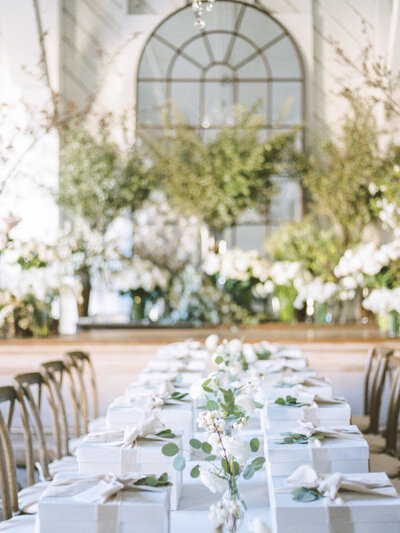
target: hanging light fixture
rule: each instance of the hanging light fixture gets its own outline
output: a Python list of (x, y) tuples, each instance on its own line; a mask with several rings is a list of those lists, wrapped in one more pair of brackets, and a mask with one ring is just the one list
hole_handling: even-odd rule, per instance
[(192, 0), (192, 8), (194, 12), (195, 16), (194, 26), (201, 31), (205, 28), (206, 24), (203, 18), (204, 7), (207, 12), (211, 12), (214, 4), (215, 0)]

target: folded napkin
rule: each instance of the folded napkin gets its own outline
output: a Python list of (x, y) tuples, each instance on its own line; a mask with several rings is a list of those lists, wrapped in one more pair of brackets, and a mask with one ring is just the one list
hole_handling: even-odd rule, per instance
[[(262, 368), (265, 373), (270, 373), (297, 372), (306, 370), (306, 368), (299, 369), (299, 362), (294, 357), (294, 360), (283, 358), (278, 355), (271, 360), (264, 362)], [(290, 375), (286, 377), (291, 377)], [(294, 378), (297, 376), (293, 376)]]
[(161, 372), (156, 372), (149, 370), (144, 370), (138, 377), (138, 381), (143, 385), (155, 385), (160, 383), (166, 380), (172, 382), (178, 378), (179, 373), (175, 372), (167, 372), (169, 373)]
[(323, 496), (330, 500), (334, 500), (339, 497), (340, 492), (346, 491), (369, 494), (376, 496), (390, 497), (399, 498), (389, 480), (384, 482), (369, 481), (368, 479), (362, 480), (357, 480), (353, 479), (354, 475), (347, 475), (339, 473), (327, 474), (319, 474), (309, 465), (302, 465), (292, 474), (286, 480), (287, 487), (275, 489), (277, 493), (286, 493), (298, 488), (303, 488), (315, 489)]
[(291, 387), (295, 387), (296, 385), (300, 385), (304, 387), (320, 387), (324, 386), (331, 385), (330, 380), (324, 377), (314, 376), (304, 377), (293, 375), (288, 376), (284, 376), (276, 379), (273, 385), (279, 387), (286, 386)]
[[(311, 422), (307, 422), (301, 421), (298, 427), (293, 430), (293, 433), (296, 433), (304, 435), (308, 438), (312, 438), (314, 436), (320, 436), (326, 438), (332, 438), (353, 439), (364, 440), (363, 436), (356, 426), (346, 426), (334, 428), (333, 427), (317, 426)], [(319, 439), (315, 439), (315, 445), (322, 446), (321, 442)]]
[(128, 448), (134, 446), (139, 438), (150, 438), (153, 440), (169, 440), (157, 436), (156, 434), (164, 429), (164, 424), (159, 420), (157, 416), (153, 414), (148, 417), (143, 421), (131, 426), (127, 426), (124, 430), (109, 430), (97, 433), (90, 433), (83, 439), (82, 443), (95, 443), (107, 446), (119, 446), (123, 448)]
[(49, 497), (53, 498), (72, 497), (80, 501), (91, 503), (104, 504), (121, 491), (126, 490), (146, 490), (161, 491), (161, 488), (133, 484), (145, 476), (139, 473), (131, 473), (123, 475), (117, 475), (109, 473), (104, 475), (82, 477), (82, 475), (76, 476), (72, 475), (66, 479), (62, 478), (53, 480), (49, 486), (42, 495), (42, 499)]
[(346, 400), (343, 398), (328, 398), (311, 392), (303, 386), (296, 386), (290, 391), (290, 395), (297, 399), (299, 403), (310, 406), (315, 404), (319, 406), (328, 405), (336, 405), (345, 404)]

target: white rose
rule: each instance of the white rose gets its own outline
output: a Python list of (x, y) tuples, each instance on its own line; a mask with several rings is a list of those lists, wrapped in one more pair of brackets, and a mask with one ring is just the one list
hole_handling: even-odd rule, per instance
[(248, 442), (236, 437), (224, 436), (222, 439), (224, 448), (225, 448), (227, 454), (233, 456), (236, 461), (240, 464), (244, 464), (247, 460), (250, 454), (250, 446)]
[(204, 382), (204, 378), (193, 383), (190, 388), (190, 395), (193, 400), (198, 400), (203, 398), (207, 395), (206, 394), (202, 386)]
[(246, 343), (244, 344), (243, 345), (243, 354), (247, 362), (250, 363), (254, 362), (257, 360), (257, 356), (254, 348), (252, 344)]
[(259, 518), (255, 518), (248, 526), (248, 532), (251, 533), (271, 533), (271, 531)]
[(255, 411), (255, 405), (254, 401), (248, 396), (243, 394), (236, 399), (236, 404), (240, 406), (245, 412), (245, 413), (249, 414)]
[(213, 351), (217, 348), (219, 340), (219, 336), (216, 334), (212, 334), (208, 336), (205, 342), (205, 344), (207, 348), (209, 351)]
[(237, 339), (233, 339), (227, 344), (227, 348), (226, 346), (228, 352), (233, 355), (239, 355), (242, 349), (242, 344), (241, 340)]
[(200, 479), (205, 486), (213, 493), (221, 493), (225, 491), (226, 487), (226, 481), (217, 476), (213, 473), (206, 469), (200, 468)]

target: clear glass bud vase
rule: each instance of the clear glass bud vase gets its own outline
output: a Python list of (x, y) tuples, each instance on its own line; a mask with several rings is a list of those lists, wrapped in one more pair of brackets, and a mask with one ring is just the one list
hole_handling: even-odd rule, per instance
[(223, 495), (222, 500), (227, 513), (227, 517), (222, 527), (222, 533), (237, 533), (243, 524), (246, 507), (243, 499), (237, 487), (236, 482), (232, 486), (227, 489)]

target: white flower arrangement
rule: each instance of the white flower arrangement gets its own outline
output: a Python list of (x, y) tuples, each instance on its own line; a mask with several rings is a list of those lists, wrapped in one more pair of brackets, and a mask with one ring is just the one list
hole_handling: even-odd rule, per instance
[(252, 278), (258, 279), (261, 283), (265, 283), (269, 279), (270, 273), (270, 263), (265, 259), (260, 257), (260, 253), (254, 250), (247, 251), (239, 249), (231, 249), (222, 254), (209, 253), (206, 257), (203, 263), (203, 271), (210, 276), (218, 275), (225, 280), (247, 281)]
[(294, 302), (294, 307), (298, 309), (302, 309), (305, 303), (309, 300), (319, 303), (329, 302), (338, 292), (338, 284), (331, 282), (325, 282), (319, 277), (315, 277), (310, 283), (302, 285), (295, 283), (298, 294)]
[(369, 310), (375, 314), (380, 315), (388, 313), (392, 311), (400, 312), (400, 288), (391, 289), (383, 288), (378, 289), (373, 289), (369, 295), (363, 300), (362, 304), (365, 309)]
[(131, 259), (120, 263), (119, 270), (113, 274), (112, 281), (114, 289), (121, 292), (135, 291), (141, 289), (149, 293), (153, 292), (156, 288), (166, 291), (170, 281), (171, 275), (169, 271), (159, 267), (150, 261), (137, 256), (135, 256)]

